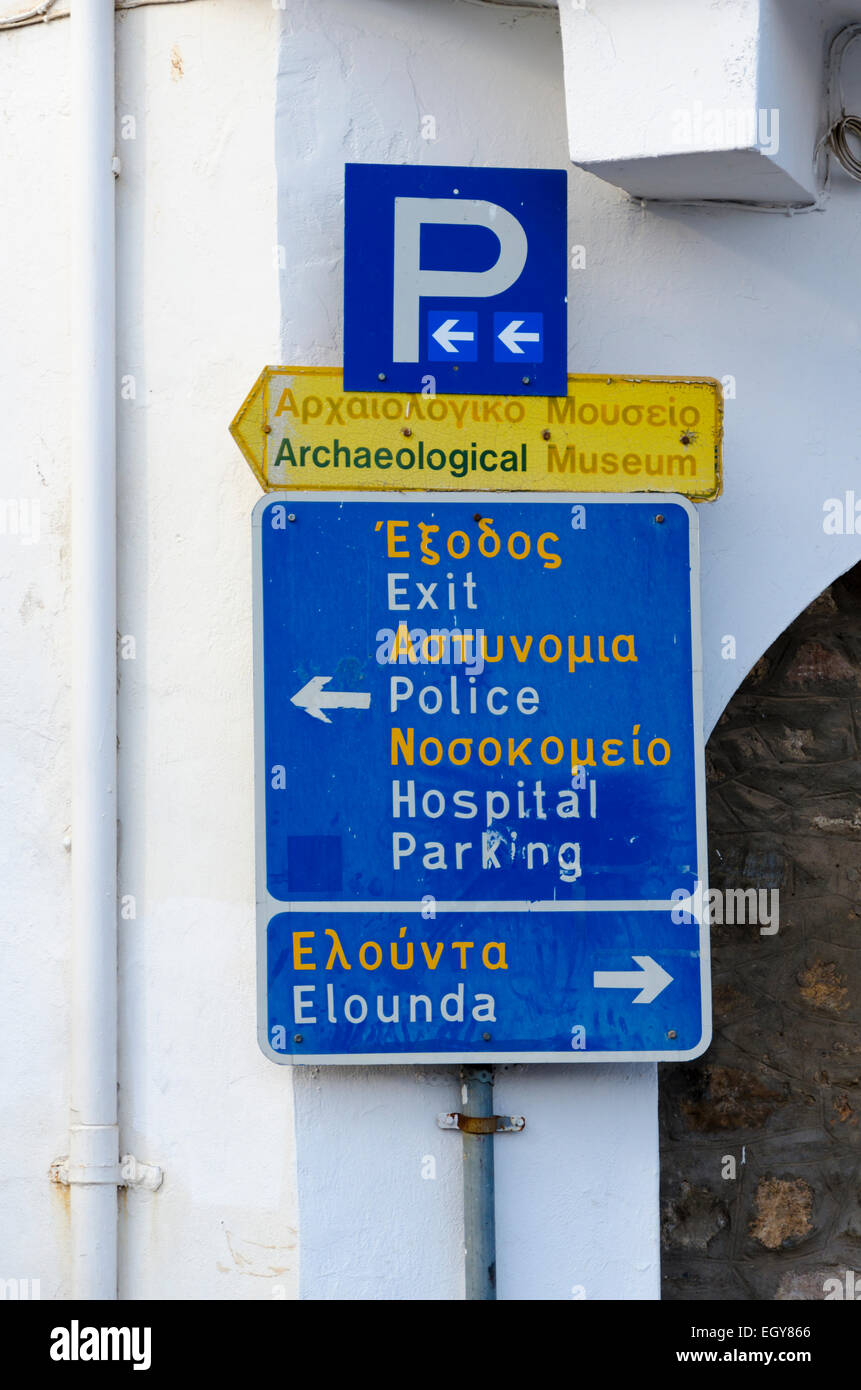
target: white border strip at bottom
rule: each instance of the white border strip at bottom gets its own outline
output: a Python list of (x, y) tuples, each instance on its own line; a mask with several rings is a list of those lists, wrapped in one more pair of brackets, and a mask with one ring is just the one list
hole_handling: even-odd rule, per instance
[[(682, 911), (694, 916), (692, 899), (670, 900), (580, 900), (576, 901), (548, 900), (502, 900), (490, 903), (476, 900), (448, 901), (433, 900), (434, 912), (493, 913), (499, 912), (520, 913), (649, 911), (653, 912)], [(283, 902), (270, 898), (270, 904), (273, 916), (280, 912), (334, 913), (425, 913), (428, 907), (419, 900), (394, 901), (314, 902), (297, 901)]]
[(518, 1052), (468, 1051), (413, 1053), (363, 1053), (304, 1055), (299, 1051), (284, 1053), (269, 1051), (266, 1055), (280, 1064), (295, 1065), (385, 1066), (390, 1064), (407, 1065), (443, 1064), (454, 1066), (469, 1063), (488, 1066), (517, 1063), (567, 1062), (573, 1064), (685, 1062), (700, 1057), (712, 1040), (710, 1027), (695, 1048), (686, 1051), (664, 1052), (615, 1052), (599, 1051), (541, 1052)]

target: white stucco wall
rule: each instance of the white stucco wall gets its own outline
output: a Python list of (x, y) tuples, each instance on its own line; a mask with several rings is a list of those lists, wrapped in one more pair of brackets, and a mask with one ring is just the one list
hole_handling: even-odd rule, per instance
[[(0, 36), (0, 66), (7, 125), (4, 140), (10, 187), (17, 188), (17, 207), (4, 197), (0, 213), (7, 270), (2, 279), (4, 333), (0, 334), (0, 378), (3, 383), (4, 448), (0, 452), (0, 493), (4, 506), (0, 551), (3, 601), (0, 610), (3, 649), (0, 844), (0, 870), (3, 884), (0, 941), (0, 1054), (3, 1058), (0, 1109), (0, 1241), (2, 1278), (40, 1279), (43, 1297), (64, 1291), (67, 1220), (65, 1197), (47, 1183), (47, 1168), (68, 1131), (68, 856), (62, 845), (69, 819), (68, 558), (68, 338), (65, 330), (66, 234), (62, 211), (67, 202), (64, 162), (68, 109), (64, 35), (46, 31), (36, 46), (24, 35)], [(18, 504), (19, 522), (34, 521), (30, 545), (12, 530), (13, 503)], [(40, 84), (46, 71), (54, 82), (50, 114)], [(54, 220), (45, 215), (46, 204), (57, 209)]]
[[(135, 138), (118, 140), (119, 377), (134, 376), (134, 400), (118, 394), (120, 550), (119, 627), (136, 640), (136, 658), (121, 662), (119, 707), (120, 893), (134, 895), (137, 916), (120, 924), (120, 1114), (122, 1150), (163, 1165), (167, 1176), (160, 1192), (121, 1195), (120, 1296), (166, 1298), (258, 1298), (295, 1292), (297, 1227), (290, 1079), (260, 1056), (255, 1037), (250, 582), (250, 513), (258, 491), (227, 433), (227, 424), (259, 364), (278, 355), (273, 121), (278, 16), (266, 1), (205, 0), (192, 4), (146, 8), (117, 17), (118, 116), (135, 118)], [(48, 1165), (68, 1147), (69, 857), (62, 843), (69, 819), (67, 624), (69, 476), (66, 192), (68, 20), (0, 35), (0, 68), (9, 114), (3, 243), (10, 234), (15, 271), (4, 274), (4, 393), (3, 498), (39, 497), (43, 538), (34, 546), (1, 535), (5, 651), (3, 771), (4, 960), (0, 1148), (0, 1277), (40, 1277), (42, 1298), (69, 1296), (67, 1197), (47, 1180)]]
[[(140, 9), (118, 19), (118, 114), (136, 117), (136, 139), (119, 142), (119, 374), (135, 376), (135, 399), (118, 399), (120, 454), (120, 630), (136, 639), (136, 659), (120, 664), (120, 893), (135, 895), (137, 916), (121, 923), (121, 1147), (166, 1168), (163, 1189), (121, 1197), (121, 1295), (130, 1298), (270, 1298), (296, 1294), (298, 1236), (306, 1297), (455, 1299), (462, 1295), (459, 1138), (436, 1129), (435, 1116), (458, 1100), (451, 1073), (410, 1069), (290, 1071), (267, 1063), (255, 1046), (250, 517), (258, 489), (227, 433), (228, 423), (265, 361), (334, 365), (340, 360), (342, 167), (346, 159), (564, 167), (569, 163), (558, 17), (444, 0), (290, 0), (282, 13), (265, 0), (202, 0)], [(701, 510), (707, 725), (777, 632), (833, 577), (861, 558), (861, 537), (824, 535), (822, 505), (858, 479), (859, 281), (851, 270), (861, 191), (838, 174), (826, 213), (792, 217), (715, 210), (643, 210), (591, 175), (570, 172), (570, 242), (586, 246), (586, 269), (571, 273), (570, 370), (734, 375), (737, 398), (726, 401), (725, 496)], [(8, 118), (3, 236), (14, 272), (3, 277), (2, 363), (7, 447), (0, 456), (0, 497), (41, 503), (39, 543), (0, 533), (5, 664), (2, 747), (3, 993), (0, 1024), (0, 1277), (40, 1278), (43, 1298), (68, 1296), (67, 1206), (46, 1170), (67, 1147), (68, 943), (68, 523), (69, 487), (66, 191), (68, 21), (0, 34), (0, 75)], [(505, 1298), (645, 1298), (658, 1296), (656, 1079), (654, 1068), (514, 1067), (498, 1076), (498, 1109), (527, 1115), (527, 1131), (496, 1140), (500, 1295)], [(737, 660), (720, 658), (722, 635), (737, 636)], [(437, 140), (421, 139), (423, 115), (436, 116)], [(437, 1158), (436, 1179), (421, 1177), (425, 1156)], [(284, 270), (276, 272), (274, 244), (286, 247)]]

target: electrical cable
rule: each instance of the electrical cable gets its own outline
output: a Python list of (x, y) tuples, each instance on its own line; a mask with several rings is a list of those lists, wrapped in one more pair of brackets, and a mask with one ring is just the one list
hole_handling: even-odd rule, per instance
[(861, 119), (853, 116), (844, 116), (839, 119), (828, 133), (828, 145), (849, 175), (857, 181), (861, 182), (861, 159), (849, 145), (848, 139), (850, 135), (861, 141)]
[(557, 0), (518, 0), (465, 0), (465, 2), (481, 8), (512, 9), (518, 9), (532, 11), (541, 11), (548, 12), (558, 8)]
[(22, 12), (15, 16), (11, 16), (0, 20), (0, 29), (22, 26), (29, 23), (42, 22), (58, 0), (43, 0), (43, 3), (27, 11)]
[[(42, 4), (20, 14), (0, 19), (0, 32), (13, 30), (37, 24), (42, 24), (70, 17), (70, 8), (67, 0), (67, 7), (61, 10), (53, 9), (59, 0), (43, 0)], [(172, 4), (193, 3), (193, 0), (115, 0), (115, 9), (118, 13), (146, 6)]]
[(829, 48), (828, 100), (828, 129), (817, 147), (817, 154), (822, 148), (834, 155), (852, 179), (861, 183), (861, 155), (850, 145), (850, 139), (861, 141), (861, 118), (847, 114), (842, 81), (842, 69), (845, 53), (850, 44), (861, 36), (861, 24), (855, 23), (847, 26), (837, 33)]

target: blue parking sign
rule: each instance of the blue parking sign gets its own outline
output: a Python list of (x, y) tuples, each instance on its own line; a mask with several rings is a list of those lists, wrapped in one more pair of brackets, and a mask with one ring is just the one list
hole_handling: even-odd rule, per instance
[(345, 176), (344, 384), (346, 391), (381, 390), (441, 394), (566, 395), (567, 388), (567, 173), (557, 170), (464, 168), (444, 166), (347, 164)]
[(710, 1035), (703, 742), (701, 710), (696, 513), (684, 498), (528, 495), (289, 494), (265, 496), (254, 511), (259, 1034), (263, 1052), (275, 1062), (562, 1061), (687, 1060), (704, 1050)]

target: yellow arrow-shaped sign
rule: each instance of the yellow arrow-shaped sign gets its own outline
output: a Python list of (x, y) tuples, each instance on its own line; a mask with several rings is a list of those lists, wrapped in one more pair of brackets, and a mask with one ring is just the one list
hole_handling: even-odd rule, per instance
[(721, 484), (722, 390), (714, 378), (569, 376), (566, 397), (443, 396), (430, 393), (344, 392), (340, 370), (286, 367), (265, 367), (229, 429), (264, 490), (317, 489), (585, 492), (669, 492), (703, 501), (717, 498)]

